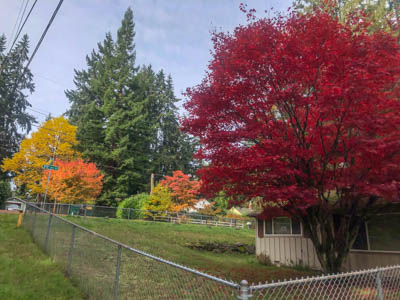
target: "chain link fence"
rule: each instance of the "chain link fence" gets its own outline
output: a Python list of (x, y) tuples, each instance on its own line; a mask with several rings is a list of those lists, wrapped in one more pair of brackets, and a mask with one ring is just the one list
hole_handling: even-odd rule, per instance
[(243, 280), (240, 284), (203, 273), (171, 262), (125, 245), (64, 219), (32, 204), (27, 203), (24, 220), (24, 225), (30, 232), (35, 242), (59, 265), (63, 268), (74, 283), (91, 299), (223, 299), (304, 300), (332, 300), (336, 299), (347, 300), (400, 300), (400, 266), (395, 266), (348, 273), (316, 277), (305, 278), (281, 282), (261, 284), (248, 286), (247, 281)]
[(159, 212), (128, 208), (122, 208), (82, 204), (44, 203), (30, 203), (47, 211), (62, 215), (76, 215), (96, 217), (100, 217), (117, 218), (119, 216), (124, 219), (138, 219), (155, 221), (181, 223), (197, 224), (201, 225), (225, 227), (245, 229), (255, 229), (255, 223), (254, 219), (234, 218), (228, 218), (219, 216), (205, 215), (187, 212), (171, 212), (167, 211), (163, 212)]
[(241, 286), (236, 283), (224, 280), (174, 263), (130, 247), (108, 238), (62, 218), (45, 210), (27, 203), (24, 219), (24, 227), (29, 230), (35, 242), (59, 265), (66, 270), (67, 274), (76, 285), (91, 299), (235, 299), (240, 293)]
[(251, 299), (260, 299), (267, 300), (282, 299), (295, 300), (299, 299), (316, 300), (376, 300), (396, 300), (400, 299), (400, 266), (389, 267), (346, 273), (316, 277), (305, 278), (282, 282), (254, 285), (250, 287), (250, 292), (253, 298)]

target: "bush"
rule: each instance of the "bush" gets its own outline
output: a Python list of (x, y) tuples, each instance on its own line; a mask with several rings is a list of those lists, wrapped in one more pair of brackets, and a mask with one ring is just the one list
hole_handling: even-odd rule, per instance
[[(141, 210), (148, 203), (150, 195), (143, 193), (130, 197), (121, 202), (118, 206), (116, 214), (117, 218), (132, 219), (139, 219), (144, 217), (144, 215), (143, 211), (138, 211)], [(130, 215), (128, 209), (123, 209), (126, 208), (131, 208)]]
[(147, 216), (152, 216), (156, 215), (160, 216), (163, 215), (163, 212), (171, 210), (172, 205), (171, 194), (166, 186), (164, 186), (160, 184), (158, 184), (154, 189), (153, 193), (149, 198), (149, 202), (145, 205), (145, 209), (150, 211), (151, 212), (147, 212)]
[(3, 208), (4, 204), (8, 198), (9, 198), (12, 196), (11, 191), (10, 184), (8, 181), (4, 180), (0, 181), (0, 209)]

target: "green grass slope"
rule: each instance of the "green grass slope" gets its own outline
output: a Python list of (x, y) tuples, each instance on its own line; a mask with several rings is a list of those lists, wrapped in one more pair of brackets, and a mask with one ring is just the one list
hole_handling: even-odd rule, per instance
[(27, 299), (31, 300), (36, 299), (83, 299), (79, 290), (73, 286), (63, 273), (50, 258), (45, 255), (33, 242), (27, 231), (22, 228), (16, 228), (17, 219), (17, 215), (0, 214), (0, 299)]
[(201, 225), (177, 224), (136, 220), (128, 220), (99, 218), (65, 217), (69, 220), (127, 245), (182, 265), (238, 282), (245, 279), (249, 282), (261, 282), (294, 278), (314, 274), (307, 270), (263, 265), (258, 262), (255, 255), (232, 253), (218, 253), (188, 248), (188, 244), (194, 244), (200, 241), (210, 242), (242, 243), (254, 246), (255, 240), (255, 230), (225, 228), (219, 227), (209, 227)]

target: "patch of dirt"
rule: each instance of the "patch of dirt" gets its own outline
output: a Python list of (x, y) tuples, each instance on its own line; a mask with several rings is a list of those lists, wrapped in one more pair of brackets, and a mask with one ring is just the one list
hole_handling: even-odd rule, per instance
[(216, 242), (206, 242), (200, 241), (194, 244), (187, 243), (186, 246), (192, 249), (210, 251), (217, 253), (236, 253), (251, 254), (255, 254), (255, 246), (242, 243), (233, 243), (235, 244)]
[(0, 214), (18, 214), (19, 212), (20, 211), (12, 210), (0, 210)]

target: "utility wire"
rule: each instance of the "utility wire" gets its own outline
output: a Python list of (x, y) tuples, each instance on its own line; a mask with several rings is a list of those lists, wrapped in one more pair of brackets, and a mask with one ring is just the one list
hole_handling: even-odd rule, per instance
[[(27, 65), (23, 68), (22, 72), (18, 78), (17, 79), (15, 83), (13, 91), (8, 95), (13, 95), (16, 90), (21, 79), (25, 74), (28, 69), (29, 66), (36, 54), (42, 42), (48, 31), (64, 0), (60, 0), (49, 21), (43, 33), (42, 33), (41, 37), (28, 61)], [(27, 17), (29, 17), (30, 14), (33, 9), (34, 5), (38, 2), (35, 0), (34, 4), (31, 9)], [(26, 19), (23, 25), (25, 24), (27, 19)], [(8, 99), (9, 102), (12, 99)]]
[(44, 127), (40, 125), (33, 124), (31, 125), (40, 129), (42, 129), (53, 132), (58, 133), (58, 134), (66, 136), (66, 137), (75, 138), (75, 136), (70, 135), (54, 129)]
[(30, 106), (33, 108), (42, 112), (49, 114), (56, 115), (51, 112), (41, 108), (33, 106)]
[(65, 88), (66, 84), (63, 84), (54, 80), (41, 75), (37, 73), (34, 73), (34, 75), (41, 78), (53, 83), (54, 84), (58, 85), (64, 88)]
[[(21, 15), (22, 9), (24, 5), (25, 0), (23, 0), (23, 1), (20, 6), (17, 18), (14, 24), (12, 32), (10, 36), (7, 44), (7, 48), (8, 48), (10, 44), (13, 39), (14, 35), (15, 32), (16, 34), (16, 27)], [(18, 29), (17, 30), (18, 32)]]
[(34, 109), (30, 107), (27, 107), (25, 108), (34, 112), (38, 113), (47, 117), (49, 114), (44, 113)]
[[(19, 23), (17, 27), (17, 29), (15, 33), (16, 34), (14, 39), (14, 43), (16, 39), (17, 39), (19, 30), (20, 30), (23, 19), (25, 15), (26, 9), (28, 5), (30, 0), (27, 0), (24, 7), (21, 17), (19, 21)], [(14, 44), (13, 42), (13, 45), (10, 47), (12, 48)]]
[(53, 22), (53, 21), (57, 14), (64, 0), (60, 0), (49, 21), (44, 31), (29, 60), (27, 64), (24, 69), (24, 71), (21, 77), (22, 77), (25, 72), (28, 68), (38, 50), (41, 44), (49, 29)]
[[(8, 52), (8, 54), (10, 53), (12, 49), (23, 29), (35, 6), (38, 0), (35, 0), (35, 1), (29, 11), (22, 25), (19, 29), (17, 34), (16, 35), (14, 40)], [(29, 1), (30, 0), (28, 0), (26, 5), (24, 11), (25, 12), (26, 7)], [(22, 21), (22, 18), (24, 14), (24, 12), (22, 16), (20, 22)]]

